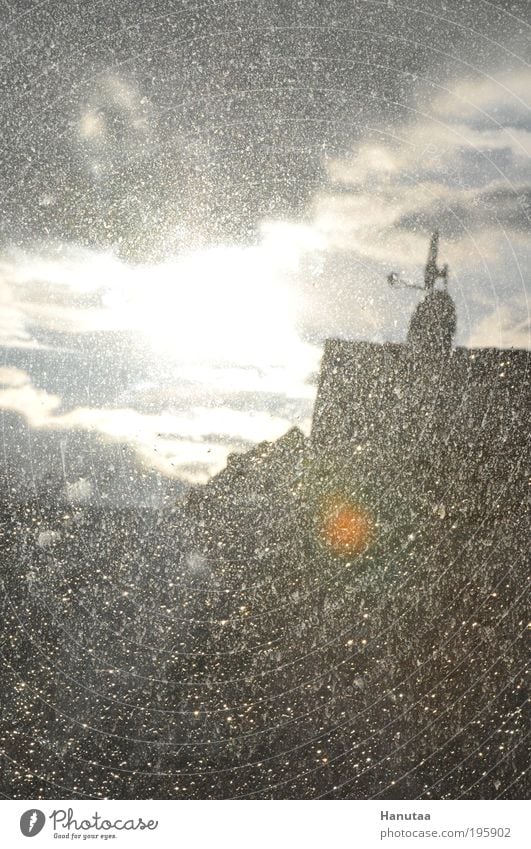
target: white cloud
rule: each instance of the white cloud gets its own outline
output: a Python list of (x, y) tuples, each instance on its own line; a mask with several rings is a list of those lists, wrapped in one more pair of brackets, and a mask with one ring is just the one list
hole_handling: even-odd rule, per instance
[[(228, 454), (237, 445), (277, 439), (293, 425), (290, 420), (261, 411), (241, 411), (227, 408), (191, 407), (189, 411), (178, 414), (167, 412), (156, 414), (143, 413), (131, 408), (96, 408), (80, 407), (61, 413), (61, 398), (33, 386), (28, 375), (18, 368), (1, 367), (0, 372), (0, 409), (16, 413), (24, 418), (31, 428), (59, 432), (77, 430), (95, 432), (105, 440), (130, 445), (134, 448), (140, 461), (148, 469), (154, 469), (168, 476), (196, 482), (205, 479), (224, 467)], [(67, 493), (71, 500), (87, 497), (85, 484), (77, 482)]]
[(503, 71), (495, 76), (489, 75), (459, 80), (454, 85), (451, 90), (442, 94), (436, 99), (435, 107), (438, 114), (459, 119), (471, 119), (479, 115), (492, 117), (499, 121), (502, 116), (505, 122), (510, 120), (510, 116), (515, 116), (517, 120), (529, 106), (530, 94), (529, 69), (520, 69), (509, 73)]
[[(263, 245), (248, 248), (220, 247), (197, 251), (154, 266), (132, 266), (106, 254), (98, 254), (73, 246), (4, 254), (0, 261), (5, 303), (12, 305), (0, 344), (37, 345), (31, 337), (46, 339), (49, 332), (57, 333), (67, 351), (71, 333), (76, 354), (79, 335), (107, 331), (108, 344), (100, 337), (97, 353), (109, 366), (108, 397), (114, 398), (114, 408), (78, 405), (64, 413), (60, 396), (33, 385), (25, 372), (10, 368), (0, 372), (0, 407), (22, 416), (32, 428), (53, 431), (81, 430), (94, 432), (107, 440), (132, 445), (143, 464), (167, 475), (196, 481), (222, 469), (229, 452), (250, 443), (277, 438), (296, 422), (303, 427), (316, 389), (305, 381), (317, 367), (320, 350), (302, 341), (296, 327), (296, 305), (291, 302), (287, 283), (305, 249), (314, 246), (312, 230), (287, 225), (265, 227)], [(129, 331), (137, 343), (134, 368), (154, 377), (143, 386), (120, 376), (114, 352), (117, 331)], [(56, 357), (51, 359), (51, 368), (65, 373), (49, 374), (55, 385), (64, 386), (68, 380), (79, 381), (80, 389), (91, 376)], [(73, 397), (85, 400), (87, 393), (75, 390)], [(106, 367), (98, 361), (98, 382)], [(37, 370), (41, 388), (47, 376)], [(87, 369), (86, 360), (80, 357), (80, 369)], [(157, 379), (160, 371), (165, 377), (161, 384)], [(90, 350), (84, 342), (79, 350)]]
[(29, 376), (20, 370), (15, 368), (3, 367), (0, 372), (0, 410), (6, 410), (22, 415), (32, 428), (38, 428), (50, 426), (55, 421), (60, 422), (60, 417), (54, 417), (60, 406), (60, 398), (43, 390), (39, 390), (31, 384)]
[(36, 344), (31, 335), (27, 329), (25, 316), (21, 305), (15, 295), (12, 286), (3, 278), (2, 269), (0, 266), (0, 345), (8, 347), (34, 347)]
[(125, 266), (109, 253), (98, 253), (76, 246), (49, 246), (26, 251), (12, 249), (0, 256), (0, 345), (19, 347), (36, 347), (35, 331), (50, 330), (66, 334), (126, 329), (131, 324), (127, 312), (113, 311), (102, 301), (104, 293), (113, 287), (118, 277), (123, 276)]
[[(329, 162), (331, 189), (316, 200), (315, 226), (332, 248), (351, 249), (378, 259), (396, 257), (400, 239), (404, 244), (398, 259), (412, 262), (412, 251), (420, 247), (414, 217), (442, 216), (453, 241), (453, 256), (466, 256), (466, 244), (472, 233), (479, 231), (523, 228), (530, 219), (526, 209), (531, 189), (528, 168), (531, 149), (531, 116), (528, 107), (519, 99), (514, 101), (514, 109), (526, 126), (501, 126), (495, 117), (497, 105), (503, 104), (504, 88), (484, 79), (476, 84), (460, 82), (443, 98), (434, 101), (431, 115), (421, 116), (409, 124), (393, 128), (392, 133), (383, 130), (361, 144), (352, 156)], [(480, 102), (491, 107), (491, 113), (480, 112), (486, 123), (479, 128), (472, 119), (479, 113), (472, 100), (476, 93)], [(448, 110), (451, 103), (458, 103), (459, 120)], [(466, 102), (458, 92), (464, 89), (469, 94)], [(527, 82), (531, 88), (531, 74), (527, 74)]]
[[(435, 229), (441, 230), (441, 260), (450, 264), (452, 291), (459, 301), (461, 344), (472, 338), (488, 339), (488, 328), (494, 327), (486, 318), (501, 303), (516, 298), (519, 304), (527, 299), (521, 272), (530, 259), (531, 185), (529, 158), (531, 151), (531, 114), (527, 104), (531, 73), (522, 71), (460, 80), (432, 101), (430, 112), (416, 114), (408, 123), (374, 130), (350, 155), (328, 161), (329, 187), (314, 198), (313, 225), (317, 235), (325, 244), (323, 268), (313, 271), (313, 297), (318, 309), (307, 299), (306, 325), (320, 327), (323, 335), (349, 335), (355, 338), (375, 338), (374, 329), (379, 328), (384, 338), (403, 338), (407, 318), (392, 293), (382, 298), (382, 281), (391, 269), (419, 282), (426, 256), (429, 234)], [(506, 320), (515, 322), (512, 335), (508, 328), (502, 336), (523, 342), (527, 337), (520, 324), (523, 319), (508, 308)], [(337, 317), (338, 300), (351, 321)], [(409, 295), (402, 293), (403, 303), (410, 309)], [(310, 289), (307, 281), (300, 282), (303, 291)], [(500, 337), (493, 333), (489, 345)]]
[(513, 303), (500, 305), (481, 319), (470, 335), (467, 343), (469, 347), (477, 347), (518, 348), (527, 349), (531, 348), (531, 326), (529, 312), (529, 305), (519, 300)]

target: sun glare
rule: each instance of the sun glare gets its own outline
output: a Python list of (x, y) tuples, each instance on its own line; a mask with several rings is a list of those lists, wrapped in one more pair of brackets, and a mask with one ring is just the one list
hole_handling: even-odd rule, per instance
[(156, 351), (178, 362), (191, 362), (267, 366), (296, 363), (304, 353), (304, 346), (295, 329), (292, 302), (278, 272), (261, 248), (239, 248), (217, 247), (193, 253), (173, 261), (134, 272), (134, 282), (129, 291), (129, 305), (134, 323)]

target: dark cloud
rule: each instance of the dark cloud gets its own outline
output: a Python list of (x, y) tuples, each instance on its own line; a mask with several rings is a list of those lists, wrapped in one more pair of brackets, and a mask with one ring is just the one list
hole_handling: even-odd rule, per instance
[(512, 189), (503, 187), (468, 193), (466, 200), (456, 198), (455, 203), (450, 199), (436, 201), (429, 207), (407, 214), (397, 221), (396, 227), (409, 231), (422, 230), (430, 232), (440, 228), (448, 239), (460, 239), (474, 231), (489, 229), (496, 229), (528, 233), (531, 221), (531, 185)]

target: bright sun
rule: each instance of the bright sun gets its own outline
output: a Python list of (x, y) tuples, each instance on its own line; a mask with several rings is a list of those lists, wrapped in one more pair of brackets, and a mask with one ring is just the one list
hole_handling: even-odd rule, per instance
[(147, 336), (154, 347), (177, 361), (264, 366), (292, 363), (302, 355), (304, 346), (295, 330), (292, 304), (280, 275), (261, 248), (243, 248), (217, 247), (195, 253), (155, 267), (142, 269), (135, 273), (134, 284), (130, 291), (129, 306), (138, 329)]

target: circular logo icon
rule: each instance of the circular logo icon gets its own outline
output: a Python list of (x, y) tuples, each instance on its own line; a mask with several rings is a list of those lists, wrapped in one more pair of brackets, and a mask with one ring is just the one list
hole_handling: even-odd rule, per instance
[(30, 809), (23, 813), (20, 819), (20, 828), (23, 835), (27, 837), (32, 837), (38, 834), (42, 829), (45, 823), (46, 818), (43, 812), (37, 809)]

